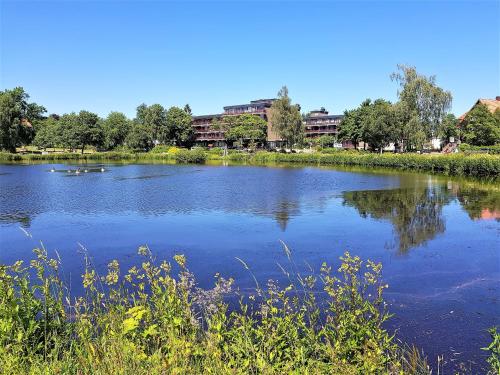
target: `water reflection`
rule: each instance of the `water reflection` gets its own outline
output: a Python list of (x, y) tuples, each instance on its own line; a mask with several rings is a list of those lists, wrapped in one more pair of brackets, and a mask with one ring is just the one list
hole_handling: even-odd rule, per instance
[(468, 214), (471, 219), (478, 220), (488, 220), (493, 219), (500, 222), (500, 191), (496, 190), (482, 190), (472, 186), (463, 185), (465, 186), (458, 186), (456, 193), (457, 197), (463, 208)]
[(397, 237), (399, 253), (403, 254), (412, 248), (423, 244), (445, 230), (445, 221), (442, 215), (442, 209), (450, 200), (450, 195), (444, 187), (439, 185), (428, 188), (384, 190), (375, 190), (344, 192), (344, 205), (355, 207), (361, 216), (389, 220), (393, 225)]
[(32, 219), (29, 215), (22, 213), (0, 213), (0, 224), (20, 224), (21, 226), (22, 227), (26, 229), (30, 227)]

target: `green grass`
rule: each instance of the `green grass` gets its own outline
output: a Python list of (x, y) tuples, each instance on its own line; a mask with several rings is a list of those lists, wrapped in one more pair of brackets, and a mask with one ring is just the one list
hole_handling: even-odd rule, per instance
[(353, 152), (341, 152), (329, 154), (314, 153), (308, 154), (301, 153), (291, 154), (260, 152), (250, 158), (248, 162), (259, 163), (295, 163), (325, 165), (334, 165), (376, 167), (386, 167), (407, 170), (444, 173), (452, 175), (482, 177), (483, 176), (500, 176), (500, 156), (494, 155), (466, 155), (462, 154), (440, 155), (396, 154), (380, 154)]
[(158, 150), (146, 153), (120, 152), (97, 152), (89, 154), (67, 153), (54, 153), (45, 155), (37, 154), (22, 154), (0, 153), (0, 161), (6, 162), (21, 161), (29, 162), (34, 161), (80, 160), (85, 161), (149, 161), (162, 160), (180, 163), (203, 163), (207, 160), (226, 160), (235, 162), (257, 164), (286, 163), (324, 165), (360, 166), (371, 167), (382, 167), (426, 172), (443, 173), (450, 175), (480, 177), (500, 177), (500, 155), (459, 153), (446, 155), (441, 154), (433, 155), (405, 154), (379, 154), (351, 151), (341, 151), (329, 153), (293, 153), (289, 154), (263, 151), (255, 153), (250, 153), (231, 151), (224, 157), (220, 149), (209, 151), (197, 148), (191, 150), (171, 148), (167, 150)]
[[(207, 290), (199, 289), (183, 255), (176, 255), (173, 262), (157, 262), (147, 247), (138, 248), (143, 263), (124, 272), (117, 261), (110, 262), (106, 275), (99, 276), (87, 257), (82, 279), (85, 295), (72, 300), (60, 276), (60, 259), (50, 259), (44, 249), (35, 249), (36, 257), (27, 265), (21, 262), (0, 266), (0, 369), (3, 374), (300, 374), (430, 374), (429, 369), (421, 353), (417, 349), (396, 344), (392, 335), (382, 327), (390, 317), (383, 299), (383, 293), (387, 286), (381, 279), (382, 265), (360, 259), (346, 252), (341, 258), (337, 270), (324, 264), (317, 274), (300, 275), (287, 269), (295, 269), (289, 248), (283, 245), (289, 264), (281, 269), (288, 281), (282, 286), (270, 281), (265, 288), (257, 284), (252, 294), (238, 294), (231, 280), (216, 274), (214, 288)], [(230, 311), (225, 300), (226, 295), (240, 296), (239, 307)], [(325, 303), (320, 305), (316, 300), (318, 289), (322, 291)], [(242, 265), (253, 276), (248, 265), (240, 259)]]

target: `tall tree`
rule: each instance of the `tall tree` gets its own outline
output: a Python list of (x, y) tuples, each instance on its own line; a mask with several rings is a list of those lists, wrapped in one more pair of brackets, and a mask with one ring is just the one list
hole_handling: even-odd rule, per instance
[[(428, 77), (417, 72), (415, 67), (403, 65), (398, 65), (398, 71), (391, 74), (391, 79), (399, 83), (400, 87), (398, 91), (399, 100), (405, 104), (409, 119), (403, 125), (407, 124), (411, 121), (414, 134), (409, 134), (409, 138), (422, 131), (428, 139), (437, 136), (442, 120), (451, 106), (452, 101), (452, 97), (451, 93), (437, 86), (435, 76)], [(402, 139), (400, 142), (411, 141), (411, 139)]]
[(473, 108), (465, 117), (463, 123), (463, 140), (468, 143), (480, 146), (500, 144), (500, 110), (497, 110), (493, 115), (484, 104), (480, 103)]
[(187, 114), (192, 115), (192, 111), (190, 106), (191, 105), (187, 104), (184, 106), (184, 110)]
[(123, 113), (117, 112), (111, 112), (107, 117), (102, 123), (102, 126), (104, 138), (104, 146), (108, 149), (112, 149), (123, 144), (129, 131), (131, 127), (131, 122)]
[(42, 119), (45, 108), (34, 103), (28, 103), (29, 96), (22, 87), (17, 87), (11, 90), (5, 90), (0, 93), (0, 149), (5, 149), (14, 153), (16, 146), (27, 144), (31, 141), (34, 135), (33, 127), (33, 123)]
[(148, 106), (145, 104), (141, 104), (137, 109), (136, 121), (140, 124), (144, 125), (150, 129), (152, 135), (153, 141), (162, 143), (166, 143), (168, 140), (168, 126), (166, 116), (166, 111), (163, 106), (159, 104), (155, 104)]
[(73, 113), (61, 116), (60, 120), (62, 128), (62, 141), (65, 146), (71, 149), (80, 149), (83, 155), (86, 146), (94, 146), (99, 147), (103, 142), (103, 134), (98, 115), (94, 113), (83, 110), (77, 114)]
[(134, 122), (127, 136), (125, 141), (127, 146), (133, 149), (144, 151), (148, 151), (154, 146), (154, 142), (151, 131), (150, 127), (144, 124)]
[(377, 99), (369, 106), (362, 107), (366, 114), (362, 116), (363, 125), (362, 130), (362, 137), (364, 141), (368, 143), (371, 149), (376, 150), (382, 153), (384, 147), (386, 147), (394, 138), (394, 111), (391, 103), (382, 99)]
[(251, 144), (264, 143), (267, 135), (267, 122), (259, 116), (251, 114), (241, 114), (243, 115), (231, 116), (226, 116), (218, 120), (215, 120), (213, 124), (213, 129), (216, 129), (224, 131), (224, 136), (227, 141), (232, 142), (237, 142), (242, 147), (247, 147)]
[(163, 139), (164, 143), (171, 142), (177, 145), (182, 146), (189, 146), (193, 143), (194, 139), (194, 130), (192, 126), (192, 116), (184, 110), (174, 106), (169, 109), (166, 114), (166, 118), (167, 128), (166, 137)]
[(49, 147), (55, 147), (61, 144), (62, 135), (61, 132), (62, 128), (59, 120), (51, 116), (48, 117), (48, 118), (40, 122), (37, 127), (35, 136), (33, 142), (34, 145), (40, 148), (45, 149)]
[(363, 141), (363, 130), (364, 124), (368, 115), (369, 108), (371, 104), (371, 99), (365, 99), (358, 108), (344, 112), (344, 116), (339, 127), (339, 139), (343, 141), (351, 141), (356, 149), (358, 146), (359, 142)]
[(278, 99), (272, 103), (269, 113), (269, 119), (272, 128), (287, 144), (291, 148), (300, 143), (301, 143), (304, 137), (304, 128), (300, 111), (297, 105), (293, 105), (289, 96), (287, 87), (284, 85), (278, 93)]
[(458, 121), (454, 114), (447, 114), (443, 120), (441, 124), (440, 129), (438, 134), (445, 142), (449, 142), (449, 141), (451, 137), (458, 138), (459, 134), (459, 132)]

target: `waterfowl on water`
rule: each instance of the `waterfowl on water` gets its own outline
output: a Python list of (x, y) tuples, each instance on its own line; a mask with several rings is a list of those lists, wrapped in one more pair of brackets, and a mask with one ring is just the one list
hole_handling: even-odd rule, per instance
[(83, 171), (86, 173), (88, 173), (88, 170), (86, 169)]
[(49, 171), (51, 172), (55, 172), (55, 169), (53, 168)]
[(104, 172), (106, 170), (103, 168), (101, 168), (101, 172)]

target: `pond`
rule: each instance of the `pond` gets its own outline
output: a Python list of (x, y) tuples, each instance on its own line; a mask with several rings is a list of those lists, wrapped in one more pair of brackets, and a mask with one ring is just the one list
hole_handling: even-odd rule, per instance
[(487, 353), (481, 350), (488, 342), (487, 328), (500, 324), (500, 189), (496, 184), (431, 175), (389, 171), (338, 168), (200, 165), (188, 166), (157, 164), (110, 164), (102, 165), (36, 164), (32, 165), (0, 165), (0, 264), (30, 258), (32, 249), (42, 241), (49, 252), (57, 251), (62, 258), (64, 275), (74, 295), (81, 293), (82, 247), (87, 249), (98, 269), (104, 270), (110, 260), (117, 259), (126, 267), (138, 262), (137, 248), (146, 243), (159, 259), (170, 258), (177, 253), (186, 254), (190, 268), (196, 275), (201, 286), (211, 286), (216, 272), (228, 277), (232, 276), (243, 291), (255, 287), (252, 276), (235, 257), (244, 260), (258, 280), (284, 279), (277, 263), (287, 263), (280, 239), (290, 247), (293, 259), (299, 270), (307, 270), (309, 266), (318, 271), (323, 261), (335, 266), (346, 249), (362, 258), (382, 262), (384, 280), (390, 285), (385, 297), (394, 315), (387, 328), (397, 330), (397, 337), (422, 348), (434, 366), (438, 355), (444, 355), (445, 369), (458, 369), (462, 365), (474, 373), (482, 372)]

